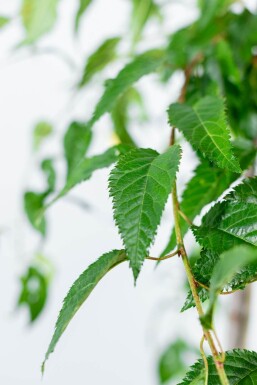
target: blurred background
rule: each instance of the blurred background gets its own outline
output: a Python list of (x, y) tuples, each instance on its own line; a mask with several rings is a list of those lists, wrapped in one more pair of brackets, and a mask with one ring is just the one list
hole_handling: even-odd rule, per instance
[[(68, 196), (51, 207), (47, 213), (48, 233), (44, 242), (29, 224), (23, 210), (23, 193), (28, 190), (43, 190), (45, 182), (39, 170), (41, 160), (48, 157), (54, 158), (58, 174), (57, 183), (61, 186), (65, 171), (62, 159), (62, 140), (65, 130), (72, 120), (88, 120), (101, 93), (103, 81), (115, 76), (126, 60), (126, 54), (131, 48), (131, 26), (132, 0), (94, 0), (81, 19), (78, 32), (74, 33), (74, 21), (78, 7), (78, 0), (59, 1), (56, 22), (50, 32), (45, 34), (36, 45), (24, 44), (25, 32), (19, 13), (23, 3), (18, 0), (0, 0), (0, 16), (12, 17), (0, 30), (0, 172), (1, 177), (0, 200), (0, 292), (1, 302), (0, 325), (0, 383), (8, 385), (35, 385), (41, 383), (40, 367), (63, 299), (72, 283), (84, 269), (104, 252), (121, 246), (121, 241), (112, 219), (112, 210), (107, 188), (108, 169), (95, 172), (91, 180), (75, 188)], [(201, 332), (195, 309), (188, 310), (186, 316), (180, 312), (186, 296), (184, 273), (179, 259), (161, 263), (156, 269), (154, 263), (146, 262), (135, 289), (132, 276), (127, 266), (120, 266), (109, 274), (99, 285), (68, 328), (47, 365), (42, 384), (51, 385), (60, 383), (64, 385), (76, 384), (155, 385), (160, 383), (159, 364), (161, 354), (173, 343), (169, 360), (177, 360), (178, 376), (184, 374), (179, 357), (188, 365), (195, 361)], [(139, 81), (137, 87), (144, 101), (133, 108), (130, 129), (139, 146), (150, 147), (162, 152), (166, 147), (170, 135), (165, 112), (168, 105), (178, 97), (183, 78), (179, 72), (163, 86), (151, 75)], [(138, 45), (140, 51), (160, 45), (165, 36), (198, 18), (199, 12), (193, 0), (170, 1), (160, 0), (163, 14), (150, 19), (145, 26), (143, 38)], [(121, 60), (107, 67), (103, 74), (97, 75), (85, 89), (77, 90), (75, 86), (79, 83), (87, 57), (106, 39), (115, 36), (123, 37), (120, 49)], [(95, 136), (89, 151), (90, 155), (99, 153), (116, 143), (110, 116), (104, 116), (94, 127)], [(151, 255), (158, 256), (167, 242), (172, 225), (171, 202), (168, 202)], [(185, 143), (179, 185), (183, 186), (190, 177), (197, 161)], [(26, 298), (26, 289), (30, 276), (35, 278), (29, 284), (40, 285), (41, 304), (30, 313)], [(257, 313), (256, 308), (251, 315), (247, 348), (257, 350), (257, 336), (255, 332)], [(35, 151), (36, 129), (39, 122), (53, 133), (40, 146), (40, 150)], [(231, 304), (228, 298), (221, 298), (217, 324)], [(229, 348), (228, 335), (229, 326), (225, 325), (220, 332), (225, 348)], [(242, 2), (252, 11), (257, 11), (257, 1)], [(188, 249), (193, 242), (190, 235), (185, 239)], [(256, 289), (250, 301), (256, 303)], [(16, 305), (24, 298), (25, 306)]]

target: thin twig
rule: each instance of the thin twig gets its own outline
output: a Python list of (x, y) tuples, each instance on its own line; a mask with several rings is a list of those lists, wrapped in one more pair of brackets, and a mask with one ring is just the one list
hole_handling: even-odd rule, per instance
[(224, 363), (225, 361), (226, 356), (221, 344), (220, 340), (219, 339), (215, 329), (213, 328), (212, 330), (218, 345), (220, 350), (221, 354), (220, 362)]
[(181, 217), (186, 221), (189, 226), (192, 226), (193, 224), (193, 222), (179, 209), (178, 211)]
[[(226, 291), (222, 291), (218, 294), (223, 295), (229, 295), (234, 293), (242, 289), (232, 289), (234, 290)], [(210, 289), (210, 287), (204, 284), (197, 280), (195, 280), (196, 284), (201, 287), (204, 288), (204, 289), (209, 291)], [(254, 281), (250, 281), (252, 282), (248, 282), (251, 283), (256, 282)]]
[(165, 260), (173, 257), (179, 254), (179, 250), (176, 250), (176, 251), (167, 255), (163, 257), (157, 258), (149, 256), (145, 258), (149, 260), (160, 261)]
[(205, 335), (203, 335), (200, 343), (200, 350), (202, 358), (204, 363), (205, 371), (205, 384), (203, 385), (208, 385), (209, 370), (208, 361), (204, 351), (203, 345), (205, 340)]

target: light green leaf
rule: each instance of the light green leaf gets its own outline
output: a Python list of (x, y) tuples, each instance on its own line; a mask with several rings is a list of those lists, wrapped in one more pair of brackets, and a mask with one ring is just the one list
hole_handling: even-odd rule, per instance
[(110, 148), (100, 155), (96, 155), (90, 158), (83, 158), (78, 162), (76, 167), (72, 171), (68, 177), (67, 181), (65, 185), (59, 193), (46, 207), (47, 208), (59, 199), (67, 194), (72, 188), (81, 183), (91, 178), (92, 174), (97, 170), (108, 167), (112, 164), (117, 161), (119, 155), (124, 153), (131, 148), (123, 145), (118, 145)]
[(117, 225), (121, 234), (134, 276), (136, 281), (144, 260), (148, 253), (149, 248), (152, 243), (158, 227), (165, 204), (171, 191), (179, 164), (181, 151), (179, 146), (172, 146), (166, 153), (159, 155), (156, 151), (149, 149), (135, 149), (129, 152), (119, 159), (118, 163), (111, 173), (109, 181), (110, 194), (113, 198), (114, 216)]
[(88, 59), (84, 68), (82, 77), (78, 84), (78, 87), (81, 88), (88, 84), (95, 75), (103, 70), (112, 62), (117, 58), (117, 47), (120, 41), (120, 37), (115, 37), (105, 40)]
[(129, 133), (130, 113), (130, 108), (135, 105), (141, 109), (142, 115), (144, 114), (142, 97), (136, 89), (131, 87), (118, 99), (111, 113), (111, 117), (114, 125), (114, 130), (120, 141), (122, 143), (130, 145), (135, 146), (135, 142), (134, 141)]
[(64, 146), (65, 156), (67, 163), (67, 179), (75, 168), (76, 168), (78, 164), (85, 155), (88, 149), (91, 142), (92, 136), (92, 132), (90, 128), (86, 124), (79, 122), (73, 121), (69, 126), (66, 132), (64, 139)]
[(1, 29), (7, 25), (12, 20), (8, 17), (4, 16), (0, 16), (0, 29)]
[(23, 198), (24, 202), (24, 210), (32, 226), (44, 236), (46, 235), (46, 219), (44, 213), (44, 207), (45, 201), (49, 194), (53, 192), (55, 188), (56, 179), (56, 175), (52, 159), (46, 159), (41, 162), (41, 168), (45, 175), (47, 180), (47, 186), (43, 192), (37, 192), (29, 191), (25, 193)]
[(22, 4), (21, 13), (22, 21), (26, 32), (26, 36), (23, 44), (32, 44), (41, 37), (52, 29), (56, 21), (57, 15), (57, 7), (60, 0), (23, 0)]
[(55, 330), (51, 341), (45, 356), (45, 359), (42, 366), (42, 371), (43, 373), (45, 363), (49, 356), (54, 350), (57, 343), (75, 314), (89, 296), (98, 283), (105, 275), (109, 271), (117, 265), (126, 260), (126, 256), (123, 250), (115, 250), (101, 256), (99, 259), (88, 267), (73, 284), (64, 300), (62, 308), (60, 312), (55, 326)]
[(78, 10), (76, 14), (75, 23), (75, 29), (76, 33), (78, 31), (81, 19), (81, 18), (89, 6), (92, 2), (92, 0), (79, 0), (79, 6)]
[(201, 15), (199, 21), (198, 19), (197, 25), (199, 29), (203, 29), (211, 23), (215, 17), (220, 15), (221, 14), (226, 12), (228, 8), (235, 0), (198, 0), (198, 4), (201, 11)]
[[(257, 379), (257, 353), (245, 350), (237, 350), (227, 351), (226, 354), (226, 358), (224, 366), (230, 385), (252, 385), (256, 383)], [(204, 378), (205, 380), (205, 370), (204, 365), (202, 360), (199, 360), (193, 365), (182, 382), (178, 385), (205, 385)], [(208, 366), (209, 370), (208, 385), (221, 385), (213, 359), (210, 355), (208, 358)]]
[(241, 75), (234, 57), (233, 58), (233, 53), (231, 47), (228, 42), (224, 40), (220, 40), (215, 47), (216, 51), (215, 53), (220, 66), (222, 71), (223, 76), (229, 81), (240, 87), (241, 77)]
[(46, 159), (42, 161), (41, 166), (42, 170), (43, 170), (47, 178), (47, 181), (48, 187), (45, 194), (47, 195), (53, 192), (54, 192), (56, 183), (56, 175), (55, 170), (53, 164), (53, 160), (51, 159)]
[(44, 202), (47, 194), (43, 193), (27, 192), (24, 195), (24, 209), (30, 222), (32, 226), (44, 236), (46, 235), (46, 220), (43, 214)]
[(156, 16), (160, 17), (160, 10), (157, 4), (152, 0), (143, 0), (145, 1), (137, 0), (132, 0), (132, 4), (133, 10), (132, 8), (131, 23), (131, 29), (133, 37), (133, 42), (136, 43), (140, 38), (143, 30), (146, 24), (149, 20), (151, 17)]
[(101, 98), (96, 107), (92, 117), (88, 124), (91, 127), (106, 113), (111, 111), (119, 97), (130, 87), (136, 82), (144, 76), (151, 73), (156, 72), (157, 70), (164, 61), (164, 52), (160, 50), (152, 50), (138, 56), (131, 62), (124, 67), (119, 73), (115, 79), (109, 80), (105, 90)]
[(253, 262), (257, 262), (257, 252), (255, 248), (248, 246), (238, 246), (221, 254), (221, 255), (219, 260), (215, 266), (213, 272), (210, 282), (210, 290), (209, 295), (210, 299), (209, 306), (205, 315), (201, 317), (201, 322), (205, 328), (212, 329), (212, 323), (214, 307), (218, 296), (220, 292), (232, 279), (242, 268), (249, 264)]
[(221, 168), (227, 169), (233, 172), (241, 173), (241, 170), (238, 161), (234, 156), (230, 142), (229, 131), (227, 127), (224, 105), (221, 99), (211, 96), (207, 96), (196, 103), (194, 107), (184, 104), (176, 103), (171, 105), (168, 112), (170, 124), (177, 127), (183, 134), (196, 151), (200, 150), (204, 156)]
[(48, 122), (44, 121), (40, 121), (42, 122), (37, 123), (34, 129), (33, 134), (33, 145), (35, 150), (38, 150), (43, 142), (47, 138), (53, 133), (53, 129), (52, 125)]
[(160, 384), (168, 383), (172, 380), (178, 379), (185, 375), (187, 370), (186, 361), (185, 357), (189, 354), (196, 351), (182, 339), (178, 339), (171, 343), (165, 350), (161, 355), (158, 365), (158, 369)]

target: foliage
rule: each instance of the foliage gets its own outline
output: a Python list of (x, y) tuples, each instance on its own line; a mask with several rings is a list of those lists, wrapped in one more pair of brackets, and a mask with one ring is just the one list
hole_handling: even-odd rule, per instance
[[(95, 262), (88, 267), (74, 283), (64, 300), (63, 306), (60, 312), (55, 328), (55, 332), (50, 343), (45, 359), (46, 360), (51, 352), (52, 353), (59, 339), (67, 327), (72, 318), (91, 293), (98, 282), (102, 279), (104, 275), (114, 267), (127, 259), (124, 251), (114, 250), (103, 255)], [(44, 369), (44, 365), (43, 363), (42, 372)]]
[(180, 148), (177, 146), (172, 146), (166, 153), (159, 155), (157, 152), (150, 149), (135, 149), (129, 152), (119, 159), (118, 163), (111, 173), (109, 182), (110, 194), (113, 198), (114, 216), (117, 225), (121, 234), (134, 276), (136, 280), (141, 269), (142, 264), (145, 258), (148, 254), (149, 247), (153, 241), (153, 239), (160, 221), (163, 209), (173, 186), (180, 159)]
[[(24, 206), (29, 222), (45, 238), (47, 234), (46, 210), (77, 185), (90, 179), (96, 170), (112, 166), (109, 181), (110, 195), (113, 201), (114, 219), (124, 245), (124, 251), (115, 250), (102, 256), (75, 281), (64, 301), (46, 357), (52, 352), (68, 324), (102, 277), (119, 263), (128, 259), (135, 282), (145, 260), (158, 259), (149, 256), (149, 249), (154, 240), (168, 196), (172, 195), (174, 222), (174, 229), (160, 260), (178, 255), (182, 261), (190, 288), (183, 310), (196, 305), (203, 333), (212, 351), (212, 356), (194, 365), (181, 384), (243, 384), (257, 382), (256, 353), (236, 350), (227, 353), (224, 366), (214, 338), (213, 312), (219, 295), (236, 291), (255, 281), (257, 276), (256, 248), (257, 244), (257, 180), (254, 176), (257, 130), (257, 65), (256, 57), (257, 35), (257, 15), (241, 5), (241, 11), (235, 13), (233, 0), (198, 0), (199, 18), (167, 36), (161, 33), (162, 43), (154, 46), (147, 44), (148, 50), (140, 49), (140, 42), (149, 42), (145, 28), (158, 17), (160, 21), (165, 15), (165, 4), (151, 0), (143, 1), (131, 0), (131, 30), (128, 53), (120, 52), (121, 47), (127, 47), (123, 36), (108, 37), (88, 56), (75, 86), (75, 92), (83, 92), (94, 86), (96, 75), (104, 79), (106, 68), (114, 63), (120, 68), (112, 78), (103, 80), (102, 94), (87, 121), (72, 120), (65, 130), (63, 145), (64, 162), (67, 167), (66, 178), (62, 188), (57, 187), (54, 157), (44, 158), (41, 154), (41, 144), (54, 130), (47, 120), (39, 122), (34, 130), (34, 145), (40, 159), (40, 167), (46, 178), (46, 187), (38, 191), (27, 191), (24, 196)], [(171, 131), (170, 145), (160, 151), (138, 146), (129, 124), (132, 118), (131, 107), (134, 103), (141, 108), (146, 99), (136, 85), (144, 76), (152, 74), (147, 81), (157, 80), (165, 93), (178, 73), (183, 73), (184, 82), (176, 101), (171, 100), (167, 116)], [(51, 32), (57, 20), (58, 0), (23, 0), (20, 13), (25, 37), (19, 49), (24, 49), (24, 45), (38, 45), (45, 34)], [(91, 143), (95, 136), (95, 125), (106, 113), (110, 114), (109, 124), (118, 143), (95, 155), (88, 154)], [(179, 200), (177, 192), (177, 173), (183, 173), (183, 164), (178, 168), (186, 140), (190, 145), (199, 163)], [(186, 348), (184, 344), (172, 345), (161, 359), (161, 382), (183, 370), (181, 355)], [(26, 302), (30, 308), (32, 321), (43, 308), (47, 287), (42, 287), (41, 303), (32, 310), (28, 282), (34, 275), (43, 283), (41, 275), (32, 267), (22, 279), (23, 287), (20, 303)], [(195, 262), (189, 260), (183, 237), (190, 228), (202, 250)], [(87, 10), (92, 7), (92, 0), (79, 0), (75, 19), (75, 28), (77, 32)], [(170, 355), (177, 360), (177, 373), (170, 372), (165, 359)], [(198, 227), (194, 222), (209, 203), (212, 207), (203, 217)], [(182, 132), (181, 147), (176, 144), (176, 131)], [(8, 27), (10, 19), (1, 17), (0, 26)], [(209, 299), (207, 311), (203, 311), (202, 302)]]
[[(225, 370), (228, 375), (230, 385), (255, 384), (257, 377), (257, 353), (245, 350), (234, 350), (226, 352)], [(191, 369), (188, 373), (183, 381), (178, 385), (191, 385), (195, 384), (200, 385), (205, 385), (204, 378), (205, 378), (204, 373), (205, 369), (202, 361), (198, 361)], [(211, 358), (212, 357), (208, 357), (209, 375), (208, 385), (217, 385), (221, 384), (217, 375), (214, 364)]]

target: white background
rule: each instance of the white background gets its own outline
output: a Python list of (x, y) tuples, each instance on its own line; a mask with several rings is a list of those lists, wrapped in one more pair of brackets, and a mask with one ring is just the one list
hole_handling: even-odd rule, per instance
[[(21, 39), (23, 33), (18, 17), (11, 26), (0, 32), (0, 227), (0, 383), (7, 385), (36, 385), (41, 383), (40, 366), (52, 333), (54, 325), (62, 300), (71, 284), (88, 265), (104, 252), (121, 247), (121, 241), (113, 224), (111, 206), (106, 186), (108, 170), (96, 172), (92, 180), (75, 189), (70, 195), (79, 197), (93, 206), (89, 213), (64, 200), (56, 204), (48, 213), (50, 227), (47, 241), (42, 251), (52, 259), (56, 270), (46, 310), (39, 320), (32, 326), (27, 326), (27, 312), (14, 310), (19, 288), (18, 277), (32, 258), (39, 240), (30, 228), (22, 212), (22, 192), (28, 188), (42, 188), (42, 182), (35, 165), (38, 160), (32, 153), (31, 135), (34, 124), (41, 119), (53, 121), (55, 128), (55, 136), (43, 149), (44, 154), (59, 158), (61, 153), (60, 140), (67, 125), (72, 118), (88, 119), (101, 90), (101, 79), (95, 79), (89, 92), (74, 96), (73, 87), (87, 55), (105, 38), (118, 34), (126, 35), (128, 27), (129, 0), (96, 0), (84, 19), (78, 39), (73, 36), (72, 25), (76, 8), (76, 1), (63, 1), (59, 8), (58, 24), (52, 34), (43, 39), (42, 46), (61, 50), (71, 57), (76, 70), (56, 55), (42, 54), (33, 54), (28, 50), (17, 51), (13, 49)], [(179, 259), (163, 263), (157, 270), (150, 261), (145, 264), (136, 288), (134, 288), (131, 271), (124, 265), (115, 269), (102, 281), (71, 323), (47, 364), (43, 385), (63, 384), (153, 385), (157, 384), (156, 361), (159, 354), (168, 343), (180, 335), (197, 344), (200, 336), (200, 329), (195, 311), (190, 309), (185, 315), (178, 313), (185, 298), (180, 289), (184, 281), (184, 274)], [(138, 84), (147, 99), (147, 109), (151, 115), (151, 122), (132, 128), (141, 146), (164, 150), (169, 136), (165, 113), (166, 107), (177, 95), (182, 78), (178, 76), (177, 81), (161, 88), (154, 77), (149, 76)], [(197, 16), (191, 0), (168, 5), (164, 31), (172, 31)], [(90, 152), (97, 153), (109, 146), (112, 142), (109, 117), (105, 117), (95, 126), (96, 138)], [(171, 206), (169, 201), (156, 241), (157, 246), (152, 248), (151, 254), (157, 256), (168, 237), (172, 224)], [(180, 182), (184, 183), (189, 177), (196, 161), (192, 156), (189, 147), (185, 146)], [(0, 0), (0, 14), (16, 14), (21, 2)], [(251, 321), (251, 336), (248, 347), (257, 350), (257, 337), (254, 330), (256, 319), (255, 313)], [(151, 44), (159, 41), (159, 25), (152, 25), (147, 31)], [(220, 331), (226, 348), (229, 344), (229, 326)], [(106, 76), (114, 76), (118, 69), (114, 66)], [(63, 175), (63, 165), (58, 161), (58, 168)], [(218, 330), (220, 324), (218, 316), (217, 322)]]

